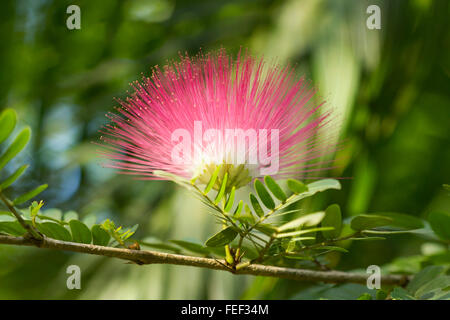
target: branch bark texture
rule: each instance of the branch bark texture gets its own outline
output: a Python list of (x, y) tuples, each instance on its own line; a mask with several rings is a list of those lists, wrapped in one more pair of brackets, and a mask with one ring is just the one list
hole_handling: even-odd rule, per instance
[[(0, 244), (27, 246), (35, 246), (41, 248), (60, 250), (82, 253), (115, 258), (131, 261), (141, 265), (150, 264), (166, 264), (190, 266), (217, 270), (228, 271), (237, 274), (245, 274), (257, 276), (265, 276), (302, 281), (333, 283), (353, 283), (366, 284), (369, 275), (362, 273), (356, 273), (337, 271), (321, 271), (280, 267), (257, 264), (251, 264), (237, 271), (227, 267), (224, 261), (208, 258), (175, 254), (144, 250), (134, 250), (100, 246), (96, 245), (76, 243), (57, 240), (46, 237), (39, 241), (22, 237), (15, 237), (4, 235), (0, 235)], [(408, 276), (398, 275), (386, 275), (381, 277), (381, 285), (405, 285), (409, 280)]]

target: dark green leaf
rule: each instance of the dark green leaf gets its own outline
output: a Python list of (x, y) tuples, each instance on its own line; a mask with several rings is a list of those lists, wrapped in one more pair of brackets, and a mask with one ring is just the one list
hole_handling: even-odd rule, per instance
[(304, 192), (308, 191), (308, 187), (303, 183), (300, 181), (293, 179), (288, 179), (287, 182), (288, 187), (292, 192), (296, 194), (300, 194)]
[(72, 237), (69, 231), (64, 227), (59, 224), (51, 222), (43, 222), (36, 225), (39, 231), (48, 237), (59, 240), (66, 241), (72, 241)]
[(376, 300), (386, 300), (387, 297), (387, 293), (382, 290), (377, 290), (376, 295)]
[(90, 244), (92, 239), (91, 231), (89, 229), (85, 224), (78, 220), (70, 220), (69, 223), (72, 235), (72, 238), (74, 242), (81, 243)]
[(375, 213), (375, 215), (380, 216), (386, 217), (392, 219), (392, 220), (389, 225), (390, 226), (406, 229), (416, 229), (423, 228), (424, 224), (422, 220), (421, 219), (411, 215), (399, 213), (391, 212), (383, 212), (379, 213)]
[(109, 243), (111, 237), (109, 233), (105, 230), (103, 229), (101, 225), (96, 224), (92, 226), (91, 230), (93, 243), (94, 245), (107, 246)]
[(438, 212), (434, 211), (433, 213), (432, 211), (428, 217), (428, 220), (432, 229), (436, 234), (438, 236), (442, 239), (445, 240), (450, 240), (450, 213), (440, 212)]
[(250, 194), (250, 199), (252, 206), (255, 211), (256, 214), (260, 217), (264, 215), (264, 212), (259, 203), (256, 197), (251, 193)]
[(46, 184), (42, 185), (41, 185), (34, 189), (20, 196), (13, 201), (13, 205), (19, 205), (35, 197), (46, 189), (49, 186)]
[(342, 227), (342, 218), (341, 211), (339, 205), (335, 204), (328, 206), (325, 212), (325, 216), (320, 224), (324, 227), (330, 227), (335, 228), (332, 230), (322, 231), (323, 236), (327, 239), (333, 239), (338, 238), (341, 233)]
[(267, 208), (271, 210), (275, 208), (275, 203), (271, 196), (264, 186), (262, 182), (258, 179), (255, 179), (254, 186), (255, 189), (258, 195), (262, 202)]
[(23, 236), (26, 232), (26, 231), (22, 226), (16, 219), (16, 218), (9, 215), (0, 215), (0, 233), (2, 233), (14, 236)]
[(285, 193), (277, 183), (271, 176), (265, 176), (264, 179), (266, 185), (272, 193), (276, 198), (283, 202), (286, 201), (287, 197)]
[(0, 115), (0, 143), (1, 143), (7, 139), (14, 129), (14, 128), (16, 124), (16, 120), (17, 116), (15, 111), (12, 109), (5, 109)]
[(25, 147), (29, 140), (31, 135), (31, 130), (28, 126), (20, 132), (12, 143), (2, 156), (0, 158), (0, 170), (12, 159)]
[(367, 230), (379, 227), (386, 226), (392, 223), (393, 220), (390, 218), (382, 216), (374, 215), (360, 214), (362, 215), (355, 216), (351, 221), (351, 228), (356, 231)]
[(15, 182), (25, 171), (28, 167), (28, 165), (24, 165), (20, 167), (16, 170), (16, 171), (3, 181), (0, 185), (0, 191), (5, 189)]
[(209, 247), (216, 247), (223, 246), (230, 243), (238, 234), (236, 230), (234, 230), (234, 228), (230, 226), (229, 226), (217, 233), (211, 237), (206, 241), (205, 245)]

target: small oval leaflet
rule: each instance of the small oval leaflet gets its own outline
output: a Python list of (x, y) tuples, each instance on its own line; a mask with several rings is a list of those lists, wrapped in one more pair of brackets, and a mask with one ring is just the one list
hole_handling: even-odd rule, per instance
[(233, 227), (229, 226), (214, 235), (206, 241), (205, 245), (209, 247), (216, 247), (223, 246), (230, 243), (238, 234), (234, 229)]

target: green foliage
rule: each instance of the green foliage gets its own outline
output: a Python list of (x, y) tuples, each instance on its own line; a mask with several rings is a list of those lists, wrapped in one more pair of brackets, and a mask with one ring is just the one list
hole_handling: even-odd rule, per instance
[(14, 129), (16, 122), (17, 115), (15, 111), (12, 109), (4, 109), (0, 115), (0, 143), (4, 142), (10, 135)]
[(206, 246), (211, 247), (216, 247), (223, 246), (228, 244), (234, 240), (238, 234), (238, 233), (232, 226), (228, 226), (208, 239), (205, 244)]
[(342, 216), (340, 208), (337, 204), (336, 204), (329, 206), (325, 211), (325, 215), (321, 223), (322, 227), (329, 227), (333, 228), (332, 230), (328, 230), (322, 231), (323, 236), (327, 239), (331, 239), (338, 238), (341, 233), (342, 227)]
[(434, 211), (433, 213), (432, 211), (428, 217), (428, 220), (432, 229), (441, 239), (445, 240), (450, 241), (450, 213), (438, 212)]
[[(254, 187), (258, 195), (262, 202), (268, 209), (273, 210), (275, 207), (275, 203), (274, 201), (266, 189), (261, 181), (255, 178)], [(264, 180), (267, 181), (267, 179)]]
[(399, 300), (415, 300), (419, 299), (434, 300), (441, 299), (450, 300), (450, 275), (447, 275), (448, 267), (440, 266), (430, 266), (425, 268), (417, 274), (414, 277), (410, 282), (405, 289), (397, 286), (391, 293), (392, 299)]
[(265, 183), (268, 188), (277, 199), (283, 202), (287, 200), (287, 197), (285, 193), (282, 189), (277, 183), (271, 176), (266, 176), (265, 175), (264, 180)]

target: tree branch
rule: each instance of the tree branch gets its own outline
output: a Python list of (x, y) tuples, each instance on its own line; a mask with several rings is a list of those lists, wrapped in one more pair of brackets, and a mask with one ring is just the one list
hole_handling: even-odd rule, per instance
[[(323, 282), (330, 283), (355, 283), (366, 284), (368, 275), (363, 273), (355, 273), (336, 271), (320, 271), (280, 267), (255, 264), (251, 264), (237, 271), (226, 267), (225, 262), (210, 258), (190, 256), (143, 250), (136, 250), (108, 247), (55, 240), (44, 236), (43, 240), (38, 242), (22, 237), (15, 237), (4, 235), (0, 235), (0, 244), (29, 246), (91, 254), (101, 256), (117, 258), (134, 262), (138, 264), (167, 264), (192, 266), (217, 270), (230, 271), (236, 274), (245, 274), (259, 276), (265, 276), (289, 279), (301, 281)], [(397, 275), (386, 275), (381, 277), (381, 281), (382, 285), (405, 285), (409, 280), (409, 276)]]

